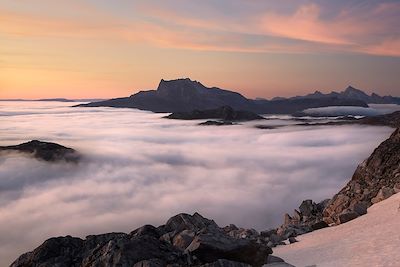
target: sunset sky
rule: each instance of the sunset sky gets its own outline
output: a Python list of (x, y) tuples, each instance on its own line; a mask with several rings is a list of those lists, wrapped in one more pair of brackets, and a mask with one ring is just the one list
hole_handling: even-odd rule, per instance
[(79, 98), (105, 98), (129, 95), (143, 89), (155, 89), (160, 79), (171, 79), (186, 77), (200, 81), (207, 86), (215, 86), (240, 92), (248, 97), (265, 97), (298, 95), (318, 90), (324, 91), (341, 90), (350, 84), (369, 92), (373, 91), (383, 94), (400, 95), (400, 1), (290, 0), (269, 1), (265, 0), (117, 0), (0, 0), (0, 98), (37, 98), (56, 97)]

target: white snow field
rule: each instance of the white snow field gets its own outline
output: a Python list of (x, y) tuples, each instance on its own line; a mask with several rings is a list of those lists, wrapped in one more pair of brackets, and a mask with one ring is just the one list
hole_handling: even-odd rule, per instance
[(333, 227), (323, 229), (316, 231), (297, 237), (298, 243), (284, 246), (280, 246), (274, 249), (274, 255), (283, 258), (285, 261), (298, 267), (310, 266), (323, 267), (341, 267), (356, 266), (371, 267), (375, 266), (384, 267), (388, 266), (399, 267), (400, 263), (400, 192), (391, 197), (370, 207), (367, 214), (347, 223)]

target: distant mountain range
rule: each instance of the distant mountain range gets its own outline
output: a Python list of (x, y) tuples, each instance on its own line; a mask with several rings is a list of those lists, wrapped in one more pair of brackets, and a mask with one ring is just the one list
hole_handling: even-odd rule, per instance
[(271, 100), (299, 99), (313, 99), (330, 98), (335, 97), (341, 99), (354, 99), (363, 101), (369, 104), (400, 104), (400, 97), (386, 96), (381, 96), (375, 93), (369, 95), (362, 91), (351, 86), (348, 86), (344, 91), (338, 92), (333, 91), (330, 93), (325, 94), (320, 92), (321, 91), (316, 91), (313, 93), (302, 96), (297, 96), (289, 98), (276, 97)]
[(117, 98), (103, 101), (77, 105), (80, 107), (105, 107), (128, 108), (135, 108), (157, 112), (186, 112), (196, 110), (214, 109), (223, 106), (229, 106), (236, 110), (242, 110), (251, 111), (260, 114), (292, 114), (308, 108), (312, 108), (332, 106), (351, 106), (368, 107), (367, 102), (361, 99), (349, 97), (344, 97), (335, 94), (316, 97), (320, 94), (313, 94), (308, 96), (289, 98), (284, 98), (268, 100), (264, 99), (249, 99), (236, 92), (222, 89), (215, 87), (209, 88), (197, 81), (193, 81), (187, 78), (168, 81), (161, 80), (156, 90), (142, 91), (128, 97)]

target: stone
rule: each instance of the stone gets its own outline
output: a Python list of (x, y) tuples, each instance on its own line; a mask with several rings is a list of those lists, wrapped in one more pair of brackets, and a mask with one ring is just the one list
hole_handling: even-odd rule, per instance
[(325, 221), (321, 220), (321, 221), (316, 222), (311, 225), (311, 227), (313, 231), (328, 227), (329, 226)]
[(133, 265), (133, 267), (164, 267), (165, 265), (166, 264), (162, 261), (158, 259), (152, 259), (148, 260), (145, 260), (138, 262)]
[(339, 222), (340, 224), (345, 223), (354, 219), (360, 216), (355, 212), (353, 211), (346, 211), (342, 212), (339, 216)]
[(314, 204), (312, 200), (304, 200), (301, 204), (299, 208), (300, 211), (303, 216), (307, 216), (307, 217), (312, 215), (314, 211)]
[(195, 232), (194, 232), (190, 230), (183, 230), (183, 231), (173, 237), (173, 241), (172, 242), (173, 246), (178, 248), (182, 250), (184, 250), (190, 245), (193, 240), (195, 236)]
[(263, 267), (296, 267), (292, 265), (285, 262), (280, 262), (278, 263), (271, 263), (263, 265)]
[(374, 204), (379, 202), (388, 198), (394, 194), (394, 190), (391, 188), (386, 187), (382, 187), (378, 192), (377, 195), (370, 201)]
[(208, 228), (210, 227), (214, 229), (215, 229), (219, 228), (217, 224), (212, 220), (207, 219), (203, 217), (199, 214), (195, 213), (192, 215), (181, 213), (169, 219), (165, 225), (164, 230), (164, 231), (168, 232), (173, 231), (182, 232), (180, 231), (187, 230), (198, 231), (204, 228)]
[(187, 247), (186, 252), (195, 256), (202, 262), (210, 263), (222, 258), (233, 261), (236, 261), (246, 263), (256, 267), (264, 264), (268, 255), (272, 254), (272, 250), (267, 246), (261, 245), (247, 239), (236, 239), (218, 232), (209, 233), (201, 234), (195, 237), (191, 244)]
[(289, 241), (290, 244), (298, 242), (295, 237), (289, 237), (288, 241)]
[(360, 202), (356, 203), (353, 207), (354, 212), (355, 212), (360, 216), (365, 215), (367, 212), (368, 204), (365, 202)]
[(231, 261), (224, 259), (220, 259), (214, 262), (201, 265), (199, 266), (204, 267), (250, 267), (252, 266), (244, 263), (239, 262)]
[(270, 263), (284, 262), (285, 261), (281, 258), (273, 255), (268, 255), (267, 260), (267, 264)]

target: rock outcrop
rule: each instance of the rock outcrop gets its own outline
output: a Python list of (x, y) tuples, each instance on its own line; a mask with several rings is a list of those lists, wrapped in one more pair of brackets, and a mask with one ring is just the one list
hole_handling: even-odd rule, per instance
[(75, 162), (79, 162), (80, 156), (74, 149), (70, 148), (54, 143), (38, 141), (39, 140), (34, 140), (28, 142), (17, 145), (8, 146), (4, 146), (0, 147), (0, 151), (14, 151), (23, 153), (31, 155), (36, 158), (42, 160), (50, 162), (60, 161)]
[(237, 110), (244, 110), (254, 112), (258, 114), (291, 114), (308, 108), (312, 108), (332, 106), (358, 106), (365, 107), (369, 106), (362, 100), (349, 98), (341, 98), (336, 95), (318, 98), (308, 97), (301, 98), (268, 100), (262, 99), (249, 99), (240, 94), (235, 92), (214, 87), (209, 88), (197, 81), (193, 81), (187, 78), (185, 79), (178, 79), (169, 81), (161, 80), (158, 86), (157, 90), (141, 91), (129, 97), (124, 97), (78, 105), (80, 107), (107, 107), (134, 108), (156, 112), (163, 112), (167, 113), (176, 112), (189, 112), (195, 110), (199, 110), (214, 109), (223, 106), (230, 106)]
[(189, 120), (210, 119), (218, 119), (224, 122), (246, 121), (266, 119), (254, 113), (249, 111), (238, 111), (229, 106), (224, 106), (216, 109), (202, 110), (194, 110), (190, 112), (176, 112), (164, 117), (170, 119)]
[(398, 128), (390, 137), (379, 145), (374, 151), (371, 156), (358, 166), (350, 182), (337, 194), (330, 201), (324, 211), (324, 221), (330, 224), (338, 224), (346, 222), (366, 213), (367, 208), (373, 204), (389, 197), (400, 190), (400, 129)]
[(23, 254), (10, 267), (44, 266), (42, 267), (59, 266), (93, 267), (98, 266), (141, 267), (184, 266), (231, 267), (261, 266), (278, 262), (284, 264), (282, 259), (270, 256), (272, 249), (266, 245), (265, 241), (257, 231), (253, 230), (240, 229), (232, 225), (221, 229), (214, 221), (203, 217), (196, 213), (192, 215), (186, 214), (179, 214), (169, 219), (166, 224), (158, 227), (146, 225), (135, 230), (129, 234), (121, 233), (113, 233), (89, 236), (84, 239), (68, 236), (49, 239), (33, 251)]
[(316, 203), (311, 200), (304, 200), (301, 204), (298, 209), (295, 209), (293, 215), (285, 214), (284, 217), (284, 223), (280, 226), (277, 229), (263, 232), (260, 234), (270, 237), (270, 241), (269, 245), (273, 247), (282, 244), (282, 241), (287, 240), (291, 243), (296, 242), (295, 237), (312, 231), (328, 227), (328, 225), (323, 219), (323, 212), (329, 200), (329, 199)]

